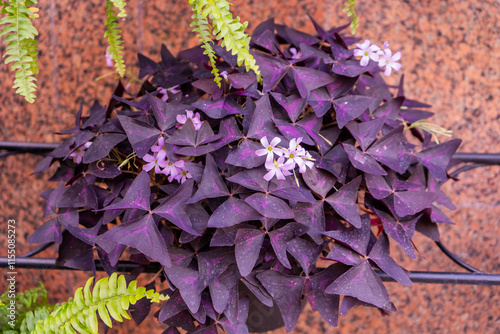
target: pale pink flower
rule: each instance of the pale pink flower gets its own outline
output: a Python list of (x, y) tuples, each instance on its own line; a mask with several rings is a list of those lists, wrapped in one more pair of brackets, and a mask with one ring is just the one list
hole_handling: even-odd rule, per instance
[(106, 50), (105, 57), (107, 66), (109, 67), (113, 67), (113, 63), (112, 56), (109, 51), (110, 47), (108, 45), (108, 48)]
[[(187, 119), (191, 119), (195, 128), (195, 130), (199, 130), (201, 128), (203, 121), (201, 121), (199, 113), (193, 114), (193, 110), (186, 110), (186, 115), (177, 115), (176, 119), (179, 124), (182, 125), (186, 123)], [(180, 128), (183, 126), (177, 126)]]
[(159, 137), (158, 142), (157, 140), (157, 145), (152, 146), (151, 149), (152, 152), (157, 153), (157, 156), (159, 160), (165, 160), (166, 154), (166, 150), (164, 144), (164, 137)]
[(166, 102), (168, 99), (167, 89), (160, 87), (157, 88), (158, 93), (162, 95), (162, 97), (160, 99)]
[(274, 154), (278, 154), (276, 155), (281, 156), (283, 155), (283, 150), (280, 148), (275, 147), (280, 143), (281, 139), (279, 137), (275, 137), (269, 144), (267, 137), (266, 136), (262, 138), (261, 138), (260, 142), (265, 147), (262, 149), (256, 150), (255, 153), (258, 156), (262, 156), (267, 155), (266, 160), (267, 161), (273, 162), (274, 158)]
[(298, 59), (302, 57), (302, 52), (300, 51), (296, 51), (298, 50), (294, 47), (291, 47), (289, 50), (289, 51), (292, 55), (292, 59)]
[(380, 57), (379, 64), (377, 64), (381, 67), (385, 67), (385, 73), (384, 71), (385, 76), (390, 76), (393, 69), (397, 71), (401, 68), (401, 64), (396, 62), (401, 59), (401, 54), (402, 53), (398, 52), (393, 55), (392, 56), (392, 51), (389, 49), (385, 49), (385, 51), (384, 55)]
[(275, 175), (278, 180), (285, 180), (287, 176), (293, 174), (289, 170), (293, 169), (293, 162), (288, 161), (284, 164), (285, 157), (280, 156), (277, 161), (266, 161), (265, 166), (268, 171), (269, 172), (262, 177), (267, 181), (270, 181)]
[(79, 164), (81, 163), (85, 154), (87, 148), (90, 147), (92, 143), (91, 142), (87, 142), (79, 147), (70, 154), (69, 157), (72, 158), (76, 159), (76, 163)]
[(389, 42), (385, 41), (383, 44), (383, 45), (377, 52), (379, 56), (380, 56), (384, 55), (386, 48), (387, 50), (389, 46)]
[(370, 41), (369, 40), (365, 40), (362, 44), (356, 44), (356, 46), (360, 49), (355, 49), (354, 52), (354, 56), (361, 56), (362, 58), (360, 62), (361, 67), (362, 66), (367, 66), (371, 58), (374, 61), (379, 61), (379, 56), (377, 52), (381, 49), (378, 46), (374, 45), (370, 45)]
[(188, 179), (192, 178), (192, 176), (187, 170), (183, 169), (175, 178), (176, 180), (182, 184), (183, 183)]
[(163, 159), (159, 159), (158, 155), (155, 153), (154, 155), (146, 154), (143, 158), (143, 160), (147, 162), (147, 164), (143, 165), (143, 170), (147, 171), (148, 173), (151, 169), (155, 168), (155, 173), (158, 174), (162, 173), (160, 167), (163, 168), (166, 166), (167, 162)]
[(168, 176), (168, 181), (171, 182), (178, 177), (178, 176), (184, 168), (184, 162), (183, 160), (179, 160), (177, 161), (172, 163), (171, 161), (167, 161), (167, 163), (165, 167), (162, 171), (163, 174)]

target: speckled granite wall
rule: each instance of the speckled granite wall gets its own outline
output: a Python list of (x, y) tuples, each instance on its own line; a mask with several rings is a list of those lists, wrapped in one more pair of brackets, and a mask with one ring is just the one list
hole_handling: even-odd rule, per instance
[[(405, 72), (405, 89), (408, 96), (432, 104), (435, 113), (434, 122), (448, 128), (465, 141), (459, 151), (500, 152), (500, 29), (499, 25), (500, 3), (496, 0), (470, 1), (453, 0), (433, 1), (360, 0), (357, 10), (360, 22), (358, 35), (378, 43), (390, 41), (392, 50), (401, 50), (403, 70), (391, 79), (395, 82)], [(93, 79), (111, 71), (105, 67), (104, 55), (106, 46), (103, 36), (104, 1), (40, 0), (40, 18), (35, 22), (40, 31), (40, 73), (38, 77), (38, 98), (35, 104), (29, 105), (11, 93), (12, 76), (5, 64), (0, 64), (0, 140), (55, 142), (60, 141), (53, 133), (71, 127), (73, 116), (81, 102), (88, 108), (95, 97), (105, 104), (114, 86), (112, 76), (97, 82)], [(341, 319), (339, 329), (330, 329), (318, 315), (307, 307), (300, 319), (295, 333), (500, 333), (500, 308), (499, 287), (416, 284), (410, 288), (392, 283), (387, 286), (399, 312), (382, 318), (377, 310), (365, 308), (353, 310)], [(500, 272), (500, 180), (500, 167), (481, 168), (462, 175), (460, 182), (449, 183), (445, 189), (459, 209), (449, 215), (457, 225), (441, 227), (442, 241), (467, 262), (488, 272)], [(161, 43), (165, 43), (174, 53), (186, 47), (196, 45), (196, 39), (189, 29), (190, 11), (186, 0), (153, 1), (129, 0), (127, 8), (130, 16), (123, 22), (126, 58), (130, 70), (135, 71), (136, 52), (140, 51), (156, 59)], [(5, 246), (6, 219), (15, 219), (18, 223), (18, 252), (23, 253), (34, 247), (24, 241), (42, 221), (42, 201), (37, 195), (52, 186), (43, 180), (49, 175), (29, 176), (41, 157), (21, 154), (0, 160), (0, 244)], [(341, 13), (342, 1), (282, 0), (234, 0), (234, 11), (245, 20), (251, 20), (249, 32), (261, 21), (273, 16), (277, 21), (312, 33), (313, 29), (305, 13), (310, 13), (326, 28), (346, 23), (347, 19)], [(76, 287), (84, 284), (87, 273), (19, 270), (21, 290), (43, 281), (49, 289), (52, 301), (67, 299)], [(419, 235), (414, 241), (423, 256), (415, 261), (408, 260), (398, 249), (393, 249), (394, 256), (411, 270), (461, 271), (430, 242)], [(163, 330), (152, 320), (138, 328), (119, 326), (111, 333), (159, 333)], [(5, 256), (6, 248), (1, 246), (0, 255)], [(6, 287), (2, 278), (0, 290)]]

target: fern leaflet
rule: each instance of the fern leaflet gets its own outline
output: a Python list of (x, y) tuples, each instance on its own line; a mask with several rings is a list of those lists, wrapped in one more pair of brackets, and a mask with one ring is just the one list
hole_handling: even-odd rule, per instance
[(348, 17), (352, 17), (351, 26), (350, 24), (351, 29), (351, 33), (354, 35), (356, 31), (356, 30), (359, 26), (358, 18), (355, 11), (356, 1), (357, 0), (346, 0), (348, 1), (344, 2), (344, 7), (343, 11), (346, 12)]
[(201, 19), (211, 18), (212, 22), (212, 33), (218, 41), (222, 39), (221, 46), (224, 47), (234, 55), (237, 55), (237, 62), (239, 67), (245, 63), (246, 71), (253, 70), (257, 76), (258, 80), (261, 80), (260, 71), (255, 60), (249, 51), (250, 37), (244, 31), (248, 24), (247, 22), (241, 23), (239, 17), (233, 18), (232, 14), (229, 9), (231, 5), (225, 0), (189, 0), (195, 12), (199, 15)]
[(37, 51), (38, 47), (35, 38), (38, 34), (38, 32), (32, 23), (31, 18), (35, 18), (37, 9), (33, 7), (27, 7), (37, 4), (36, 0), (21, 1), (17, 0), (11, 1), (3, 1), (0, 13), (6, 15), (0, 21), (0, 26), (6, 25), (0, 32), (0, 36), (4, 36), (4, 44), (6, 44), (6, 51), (4, 55), (6, 64), (12, 63), (11, 70), (16, 71), (13, 88), (30, 103), (34, 103), (36, 89), (35, 76), (38, 72), (37, 57)]
[(123, 43), (121, 35), (121, 31), (118, 27), (116, 12), (113, 7), (113, 1), (109, 0), (106, 0), (106, 12), (107, 18), (105, 24), (107, 29), (103, 37), (107, 37), (109, 45), (109, 52), (114, 62), (116, 70), (121, 77), (123, 77), (125, 73), (125, 65), (123, 57), (123, 46), (120, 45)]
[(65, 333), (86, 333), (98, 334), (98, 316), (108, 327), (112, 327), (112, 319), (122, 322), (124, 318), (131, 319), (126, 311), (131, 304), (135, 304), (139, 299), (146, 298), (153, 302), (168, 301), (169, 297), (158, 293), (153, 290), (148, 290), (144, 287), (137, 287), (137, 281), (131, 281), (127, 287), (125, 276), (114, 273), (108, 278), (104, 278), (97, 281), (92, 290), (91, 287), (94, 277), (91, 277), (86, 283), (84, 288), (79, 288), (75, 291), (74, 298), (70, 298), (69, 301), (57, 306), (55, 310), (43, 320), (38, 321), (32, 334)]
[(207, 19), (202, 17), (201, 13), (197, 9), (196, 0), (190, 0), (191, 7), (194, 13), (192, 16), (193, 22), (189, 25), (193, 27), (193, 31), (198, 33), (197, 37), (202, 41), (202, 47), (205, 51), (202, 53), (207, 55), (211, 64), (212, 68), (211, 73), (215, 76), (214, 80), (220, 88), (221, 86), (221, 78), (219, 74), (219, 71), (216, 66), (217, 56), (216, 56), (212, 46), (213, 44), (213, 39), (211, 34), (212, 28)]
[(115, 7), (119, 10), (118, 17), (123, 18), (124, 18), (128, 15), (127, 14), (125, 10), (126, 3), (125, 0), (111, 0), (111, 1)]

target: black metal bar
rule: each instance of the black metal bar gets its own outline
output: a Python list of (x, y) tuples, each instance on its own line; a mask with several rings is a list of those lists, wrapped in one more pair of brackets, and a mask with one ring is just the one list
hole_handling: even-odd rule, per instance
[[(500, 274), (461, 273), (445, 272), (430, 272), (414, 271), (410, 273), (410, 279), (415, 283), (453, 284), (487, 285), (488, 286), (500, 286)], [(46, 258), (17, 258), (15, 262), (16, 268), (40, 269), (76, 270), (56, 264), (56, 259)], [(118, 272), (129, 272), (141, 265), (128, 261), (120, 261), (118, 264)], [(144, 273), (156, 273), (161, 270), (161, 265), (157, 263), (152, 263), (144, 268)], [(394, 278), (379, 270), (375, 271), (381, 279), (386, 282), (395, 282)], [(8, 259), (5, 257), (0, 257), (0, 267), (6, 267)], [(102, 271), (104, 270), (99, 260), (95, 261), (97, 271)]]
[(49, 242), (25, 254), (20, 255), (19, 257), (22, 258), (28, 258), (38, 254), (39, 253), (50, 247), (50, 246), (54, 244), (54, 242)]
[(483, 274), (484, 272), (481, 271), (464, 262), (464, 261), (459, 258), (445, 247), (440, 241), (436, 241), (436, 243), (441, 250), (446, 255), (453, 261), (457, 264), (470, 272)]
[(500, 154), (477, 153), (476, 153), (455, 153), (452, 158), (465, 162), (481, 163), (488, 164), (500, 164)]
[(18, 152), (33, 153), (46, 153), (50, 152), (56, 148), (61, 144), (57, 143), (46, 143), (24, 142), (18, 142), (0, 141), (0, 150), (14, 151)]

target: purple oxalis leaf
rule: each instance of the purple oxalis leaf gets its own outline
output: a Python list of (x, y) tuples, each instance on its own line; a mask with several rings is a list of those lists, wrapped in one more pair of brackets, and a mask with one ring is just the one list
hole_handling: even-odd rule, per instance
[(451, 158), (458, 148), (462, 141), (459, 139), (454, 139), (447, 142), (442, 143), (438, 145), (433, 146), (415, 154), (415, 155), (424, 166), (428, 168), (429, 172), (435, 177), (441, 181), (447, 181), (446, 169), (448, 166)]
[(383, 199), (387, 197), (392, 193), (393, 193), (393, 189), (389, 186), (385, 178), (382, 175), (365, 174), (365, 178), (366, 184), (370, 193), (374, 198), (379, 199)]
[(334, 248), (327, 256), (326, 258), (332, 260), (351, 266), (354, 266), (360, 263), (361, 261), (360, 255), (351, 249), (339, 243), (335, 243)]
[(193, 180), (189, 179), (181, 185), (177, 191), (169, 197), (159, 206), (153, 210), (154, 213), (166, 219), (184, 231), (194, 235), (200, 235), (200, 233), (194, 230), (190, 219), (186, 212), (186, 203), (191, 196), (193, 189)]
[(287, 203), (282, 200), (271, 195), (258, 192), (246, 198), (245, 197), (245, 202), (252, 207), (264, 217), (282, 219), (294, 219), (294, 214)]
[(357, 118), (366, 111), (371, 104), (376, 100), (370, 97), (359, 95), (353, 95), (340, 98), (333, 101), (333, 105), (335, 109), (336, 113), (336, 117), (338, 125), (341, 130), (348, 122), (353, 120)]
[(287, 276), (275, 271), (270, 270), (259, 274), (257, 277), (272, 297), (277, 304), (279, 308), (285, 323), (286, 331), (289, 332), (293, 330), (297, 323), (301, 308), (301, 299), (304, 286), (304, 277), (292, 276)]
[(269, 232), (269, 236), (271, 241), (271, 244), (278, 259), (286, 268), (291, 269), (291, 266), (286, 253), (287, 243), (296, 238), (302, 235), (307, 232), (309, 228), (305, 225), (295, 222), (290, 222), (283, 227)]
[(235, 257), (232, 248), (217, 248), (204, 252), (200, 252), (197, 257), (198, 261), (199, 283), (199, 293), (216, 279), (235, 261)]
[(198, 186), (198, 190), (191, 199), (186, 202), (188, 204), (195, 203), (200, 201), (206, 198), (214, 198), (221, 197), (229, 195), (229, 191), (226, 186), (218, 170), (215, 162), (211, 155), (207, 153), (206, 158), (206, 163), (203, 175), (201, 182)]
[(394, 205), (397, 216), (403, 217), (409, 215), (413, 215), (427, 208), (431, 207), (432, 203), (437, 200), (438, 196), (434, 193), (426, 191), (405, 191), (401, 192), (394, 192)]
[(319, 245), (315, 243), (302, 238), (295, 238), (286, 244), (287, 251), (299, 262), (306, 275), (309, 275), (311, 269), (315, 267), (315, 264), (317, 259), (321, 253), (324, 247), (324, 243)]
[(338, 318), (340, 295), (326, 294), (325, 289), (335, 280), (341, 275), (345, 273), (348, 267), (338, 263), (330, 266), (324, 270), (310, 277), (310, 281), (314, 296), (315, 306), (325, 321), (327, 321), (331, 326), (338, 327)]
[(325, 293), (329, 294), (344, 295), (354, 297), (362, 301), (376, 306), (380, 308), (384, 308), (391, 302), (388, 293), (381, 280), (369, 265), (368, 261), (365, 260), (349, 270), (338, 278), (330, 285), (325, 289)]
[(138, 158), (143, 158), (145, 154), (147, 154), (151, 147), (156, 143), (159, 136), (161, 132), (160, 130), (148, 124), (141, 121), (136, 120), (132, 118), (125, 116), (118, 115), (118, 118), (127, 135), (129, 141), (137, 154)]
[(327, 196), (328, 192), (332, 190), (336, 182), (333, 176), (328, 173), (316, 168), (317, 167), (312, 167), (302, 174), (304, 181), (310, 189), (324, 198)]
[(367, 250), (370, 239), (371, 232), (370, 228), (371, 228), (370, 218), (368, 214), (361, 215), (361, 225), (358, 229), (354, 226), (345, 227), (345, 226), (339, 223), (339, 229), (325, 232), (323, 234), (347, 245), (353, 249), (360, 254), (367, 255)]
[(326, 197), (326, 201), (334, 208), (337, 213), (357, 228), (360, 228), (362, 224), (357, 203), (358, 190), (361, 183), (362, 178), (363, 177), (359, 176), (353, 180), (345, 185), (336, 192), (327, 198)]
[(246, 139), (240, 143), (236, 149), (230, 152), (225, 162), (234, 166), (238, 166), (248, 168), (248, 169), (260, 166), (265, 163), (265, 156), (256, 156), (255, 151), (262, 148), (262, 144)]
[(293, 207), (293, 211), (295, 216), (294, 220), (305, 225), (309, 227), (307, 234), (318, 244), (323, 243), (322, 234), (325, 230), (325, 224), (324, 201), (318, 201), (315, 203), (299, 203)]
[[(412, 259), (416, 259), (416, 258), (411, 238), (413, 235), (412, 229), (414, 231), (416, 223), (419, 217), (417, 218), (411, 219), (408, 221), (399, 221), (395, 219), (390, 215), (382, 211), (375, 209), (375, 213), (378, 215), (381, 220), (384, 227), (384, 231), (400, 245), (403, 249)], [(405, 229), (402, 225), (410, 225)], [(409, 230), (411, 234), (411, 237), (408, 233), (407, 230)]]
[(240, 104), (235, 101), (230, 97), (222, 97), (214, 101), (212, 98), (210, 98), (194, 103), (193, 106), (203, 111), (205, 114), (214, 119), (220, 119), (225, 117), (229, 115), (238, 114), (246, 114), (246, 112)]
[(272, 92), (270, 93), (276, 101), (284, 108), (292, 122), (295, 122), (302, 112), (306, 105), (307, 101), (296, 94), (294, 94), (287, 96), (278, 93)]
[(329, 74), (315, 69), (304, 67), (300, 67), (292, 67), (293, 75), (296, 85), (301, 97), (305, 99), (308, 97), (310, 91), (326, 85), (334, 81), (334, 77)]
[(163, 268), (168, 278), (179, 290), (183, 300), (186, 304), (189, 309), (192, 313), (196, 313), (200, 307), (201, 299), (201, 293), (198, 292), (200, 283), (199, 280), (198, 271), (180, 266), (172, 266), (169, 268)]
[(112, 228), (104, 234), (105, 238), (124, 245), (137, 249), (147, 256), (159, 262), (166, 267), (170, 267), (171, 264), (166, 244), (155, 223), (151, 214), (147, 214), (137, 219)]
[(377, 162), (377, 161), (366, 153), (362, 152), (357, 148), (352, 145), (343, 142), (342, 146), (348, 156), (350, 161), (354, 167), (365, 172), (369, 174), (380, 175), (387, 175), (387, 173)]
[(410, 164), (410, 153), (406, 147), (406, 141), (403, 135), (404, 126), (401, 126), (388, 133), (383, 137), (375, 142), (366, 152), (368, 154), (380, 162), (402, 175), (408, 168)]
[(375, 264), (385, 272), (397, 281), (404, 285), (408, 286), (412, 286), (413, 284), (409, 278), (408, 272), (406, 271), (393, 260), (390, 255), (389, 241), (386, 234), (382, 233), (378, 238), (377, 241), (371, 250), (369, 256), (370, 259), (375, 262)]
[(150, 178), (149, 174), (145, 171), (141, 171), (137, 176), (129, 187), (123, 199), (118, 203), (107, 206), (104, 210), (129, 209), (141, 209), (146, 211), (150, 211), (150, 201), (151, 193), (150, 182)]
[(235, 245), (235, 250), (236, 260), (239, 270), (240, 274), (244, 277), (248, 276), (252, 271), (255, 265), (260, 253), (265, 235), (265, 232), (257, 229), (239, 229), (236, 235)]
[(244, 201), (232, 196), (216, 209), (211, 216), (208, 222), (208, 227), (215, 227), (217, 228), (230, 227), (243, 222), (260, 219), (262, 216), (254, 209)]
[(384, 125), (385, 118), (379, 118), (366, 122), (359, 123), (352, 121), (346, 124), (346, 127), (357, 141), (359, 142), (362, 149), (364, 151), (374, 142), (383, 125)]

